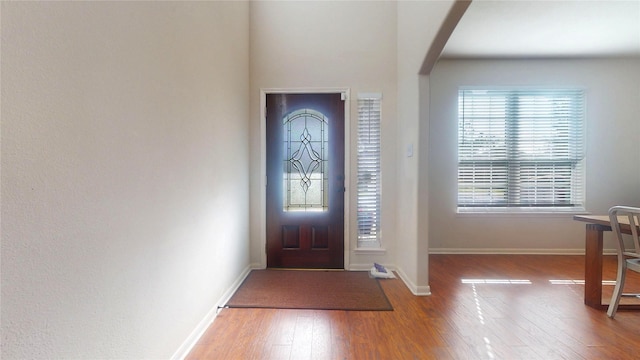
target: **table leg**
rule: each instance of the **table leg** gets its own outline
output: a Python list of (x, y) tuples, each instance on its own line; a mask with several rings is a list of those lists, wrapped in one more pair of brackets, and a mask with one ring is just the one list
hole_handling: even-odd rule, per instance
[(603, 254), (603, 227), (593, 224), (586, 224), (586, 231), (585, 258), (585, 290), (584, 301), (586, 305), (599, 309), (602, 309), (602, 276)]

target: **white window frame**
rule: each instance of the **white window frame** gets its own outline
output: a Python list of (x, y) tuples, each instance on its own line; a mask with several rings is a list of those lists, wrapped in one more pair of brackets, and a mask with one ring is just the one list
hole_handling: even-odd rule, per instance
[(381, 244), (381, 153), (381, 121), (382, 113), (381, 109), (382, 93), (358, 93), (357, 160), (357, 188), (356, 192), (357, 220), (357, 249), (381, 249)]
[(584, 89), (492, 88), (462, 88), (458, 91), (458, 164), (457, 209), (459, 213), (505, 212), (547, 213), (584, 212), (585, 176), (584, 170), (585, 156), (585, 102)]

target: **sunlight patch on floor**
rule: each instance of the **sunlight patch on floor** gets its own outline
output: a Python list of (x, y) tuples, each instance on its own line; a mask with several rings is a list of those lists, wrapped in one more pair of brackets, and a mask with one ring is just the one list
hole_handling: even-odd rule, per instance
[[(476, 287), (475, 283), (471, 283), (472, 285), (473, 297), (475, 302), (478, 318), (481, 325), (485, 325), (485, 322), (483, 313)], [(495, 358), (493, 350), (490, 341), (488, 337), (484, 336), (483, 338), (485, 343), (485, 345), (487, 352), (487, 356), (491, 359)]]
[[(575, 279), (577, 280), (571, 279), (553, 279), (548, 281), (553, 285), (585, 285), (585, 280)], [(603, 280), (601, 285), (611, 286), (615, 286), (615, 280)]]
[(522, 279), (461, 279), (462, 284), (524, 284), (528, 285), (532, 284), (530, 280)]
[(585, 280), (562, 279), (561, 279), (552, 279), (548, 281), (553, 285), (583, 285), (585, 284)]

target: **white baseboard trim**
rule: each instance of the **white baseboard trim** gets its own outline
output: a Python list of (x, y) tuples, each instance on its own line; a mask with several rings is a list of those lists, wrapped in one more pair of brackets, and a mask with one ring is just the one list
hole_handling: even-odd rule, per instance
[(430, 286), (419, 286), (412, 282), (405, 272), (399, 268), (395, 270), (401, 279), (412, 293), (413, 295), (418, 296), (427, 296), (431, 295)]
[(198, 341), (213, 322), (217, 316), (219, 308), (225, 305), (249, 274), (251, 270), (258, 268), (259, 264), (249, 264), (242, 272), (229, 288), (216, 303), (212, 308), (198, 324), (196, 327), (178, 349), (171, 358), (173, 360), (183, 360), (191, 351)]
[[(349, 271), (370, 271), (374, 264), (370, 263), (368, 264), (350, 264), (348, 269), (345, 270)], [(394, 268), (393, 266), (389, 266), (385, 264), (381, 264), (383, 265), (388, 269), (393, 270)]]
[[(431, 295), (430, 288), (429, 286), (418, 286), (411, 281), (404, 271), (396, 266), (388, 264), (381, 264), (389, 270), (394, 271), (412, 293), (416, 296), (427, 296)], [(372, 264), (350, 264), (348, 271), (370, 271)]]
[[(345, 270), (350, 271), (367, 271), (367, 272), (371, 271), (372, 267), (373, 267), (373, 263), (368, 263), (366, 264), (350, 264), (348, 269)], [(382, 265), (388, 270), (393, 271), (397, 271), (397, 267), (395, 265), (389, 264), (380, 264)]]
[[(507, 254), (511, 255), (515, 254), (532, 255), (585, 255), (585, 249), (532, 249), (510, 248), (429, 248), (429, 254)], [(614, 254), (616, 253), (615, 249), (605, 249), (603, 253), (606, 255)]]

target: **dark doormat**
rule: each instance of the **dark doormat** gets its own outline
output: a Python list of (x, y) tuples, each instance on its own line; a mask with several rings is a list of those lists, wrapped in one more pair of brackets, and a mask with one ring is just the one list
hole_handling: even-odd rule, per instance
[(393, 309), (382, 288), (378, 279), (370, 278), (368, 272), (352, 271), (311, 271), (289, 270), (253, 270), (225, 306), (232, 308), (264, 308), (297, 309), (341, 310), (376, 311), (389, 311)]

